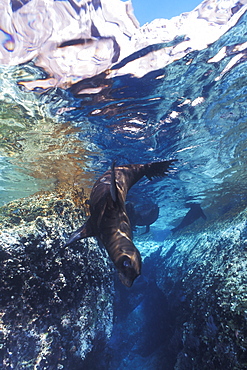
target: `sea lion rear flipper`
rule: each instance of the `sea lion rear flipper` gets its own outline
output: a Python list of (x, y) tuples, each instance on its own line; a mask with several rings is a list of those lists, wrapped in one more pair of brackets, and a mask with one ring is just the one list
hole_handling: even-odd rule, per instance
[(66, 242), (65, 246), (68, 246), (77, 241), (87, 237), (94, 236), (91, 225), (90, 218), (89, 220), (72, 234), (67, 242)]
[(146, 229), (144, 233), (141, 234), (143, 235), (147, 233), (149, 233), (150, 229), (150, 225), (146, 225)]

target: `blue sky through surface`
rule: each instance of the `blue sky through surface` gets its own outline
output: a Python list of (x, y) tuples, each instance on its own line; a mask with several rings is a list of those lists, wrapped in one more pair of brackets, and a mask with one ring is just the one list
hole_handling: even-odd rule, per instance
[(175, 16), (177, 16), (184, 12), (188, 12), (192, 10), (203, 1), (197, 0), (183, 0), (185, 1), (177, 0), (131, 0), (134, 8), (134, 13), (136, 17), (140, 23), (142, 25), (153, 20), (157, 18), (164, 18), (169, 19)]

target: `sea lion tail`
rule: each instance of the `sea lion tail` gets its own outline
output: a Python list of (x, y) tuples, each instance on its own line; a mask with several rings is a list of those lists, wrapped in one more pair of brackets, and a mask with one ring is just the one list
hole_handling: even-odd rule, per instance
[(178, 160), (174, 159), (173, 160), (157, 162), (149, 163), (144, 165), (145, 174), (148, 179), (151, 180), (155, 177), (163, 177), (167, 175), (169, 171), (169, 167), (176, 161)]

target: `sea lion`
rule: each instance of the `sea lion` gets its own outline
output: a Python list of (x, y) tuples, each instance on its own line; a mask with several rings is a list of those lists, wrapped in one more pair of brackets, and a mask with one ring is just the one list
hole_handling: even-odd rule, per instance
[(91, 236), (95, 236), (100, 243), (104, 245), (118, 272), (119, 277), (122, 283), (127, 287), (131, 287), (134, 281), (141, 273), (141, 258), (140, 253), (132, 241), (132, 232), (130, 222), (126, 211), (125, 202), (128, 190), (145, 175), (150, 180), (155, 177), (162, 177), (168, 174), (168, 169), (174, 160), (142, 164), (132, 164), (115, 167), (115, 161), (112, 165), (111, 169), (105, 172), (95, 183), (92, 189), (89, 201), (90, 213), (91, 214), (87, 222), (71, 235), (65, 246), (67, 246), (78, 240)]
[(171, 230), (172, 232), (173, 233), (191, 224), (201, 217), (205, 220), (206, 220), (206, 216), (201, 208), (200, 204), (192, 203), (191, 203), (186, 206), (191, 208), (190, 209), (185, 216), (179, 225)]
[(135, 226), (146, 226), (146, 231), (142, 234), (148, 233), (150, 230), (150, 225), (156, 221), (158, 217), (159, 213), (159, 206), (151, 201), (147, 202), (149, 203), (144, 203), (140, 205), (135, 206), (133, 202), (130, 202), (126, 203), (126, 208), (128, 216), (129, 217), (132, 229), (135, 229)]

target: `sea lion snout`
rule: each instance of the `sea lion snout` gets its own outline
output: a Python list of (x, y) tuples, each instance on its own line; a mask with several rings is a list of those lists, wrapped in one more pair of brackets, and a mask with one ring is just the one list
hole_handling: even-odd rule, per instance
[(131, 287), (134, 281), (141, 273), (141, 258), (140, 254), (138, 250), (136, 250), (136, 252), (131, 256), (127, 255), (123, 255), (118, 259), (117, 263), (115, 263), (117, 268), (120, 281), (127, 287)]

